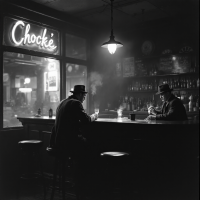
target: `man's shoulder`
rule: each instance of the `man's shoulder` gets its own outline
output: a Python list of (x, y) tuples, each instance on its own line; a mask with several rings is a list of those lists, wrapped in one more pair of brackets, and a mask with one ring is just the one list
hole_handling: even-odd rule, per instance
[(173, 103), (179, 104), (183, 104), (182, 103), (181, 99), (180, 99), (177, 97), (173, 95), (173, 96), (170, 101), (171, 105)]

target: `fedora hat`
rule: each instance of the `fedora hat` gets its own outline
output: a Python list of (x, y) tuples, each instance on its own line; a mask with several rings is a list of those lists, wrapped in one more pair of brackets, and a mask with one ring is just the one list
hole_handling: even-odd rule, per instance
[(162, 94), (166, 92), (168, 92), (174, 90), (170, 88), (168, 84), (161, 84), (163, 85), (159, 85), (158, 88), (158, 92), (155, 94), (159, 95), (157, 94)]
[(83, 85), (75, 85), (73, 90), (69, 91), (72, 93), (89, 93), (85, 91), (85, 86)]

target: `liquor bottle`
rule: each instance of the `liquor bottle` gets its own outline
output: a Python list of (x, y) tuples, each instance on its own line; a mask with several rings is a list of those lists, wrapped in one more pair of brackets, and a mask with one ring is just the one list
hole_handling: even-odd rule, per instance
[(188, 76), (186, 81), (187, 85), (187, 89), (188, 88), (190, 87), (189, 83), (189, 79)]
[(199, 77), (197, 80), (197, 87), (199, 87)]
[(180, 80), (181, 79), (177, 78), (177, 88), (181, 88)]
[(183, 88), (187, 88), (186, 87), (185, 77), (184, 76), (182, 81), (183, 81), (182, 85), (183, 83)]
[(197, 95), (196, 106), (198, 109), (199, 107), (199, 95)]
[(145, 90), (148, 90), (148, 84), (150, 83), (146, 82), (145, 86)]
[(194, 78), (192, 81), (192, 88), (196, 88), (196, 80)]
[(192, 79), (190, 77), (189, 82), (189, 88), (192, 88)]
[(172, 81), (172, 88), (175, 88), (175, 82), (173, 78)]
[(41, 115), (41, 108), (39, 108), (38, 111), (38, 115)]
[(180, 88), (183, 88), (184, 85), (183, 78), (182, 76), (180, 79)]
[(157, 69), (155, 65), (154, 70), (154, 74), (156, 77), (157, 73)]
[(135, 100), (136, 99), (132, 98), (132, 111), (136, 110), (135, 109)]
[(169, 82), (169, 87), (172, 88), (172, 79), (170, 77)]
[(157, 88), (158, 88), (156, 78), (154, 81), (154, 89), (156, 92)]
[(139, 89), (138, 82), (136, 82), (135, 89), (137, 92)]
[(126, 109), (126, 100), (124, 96), (122, 104), (123, 105), (123, 109)]
[(140, 81), (139, 83), (139, 91), (143, 90), (142, 89), (142, 85)]
[(126, 110), (129, 111), (130, 111), (130, 102), (128, 97), (126, 105)]
[(132, 86), (131, 91), (134, 91), (134, 82), (132, 82)]
[(189, 98), (190, 102), (189, 100), (189, 112), (193, 111), (193, 96), (192, 94)]
[(53, 111), (50, 107), (49, 112), (49, 117), (50, 119), (53, 115)]

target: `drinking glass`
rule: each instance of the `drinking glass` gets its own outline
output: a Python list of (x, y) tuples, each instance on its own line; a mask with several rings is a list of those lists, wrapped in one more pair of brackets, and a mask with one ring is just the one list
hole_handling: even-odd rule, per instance
[(95, 110), (94, 110), (97, 115), (99, 112), (99, 108), (95, 108)]

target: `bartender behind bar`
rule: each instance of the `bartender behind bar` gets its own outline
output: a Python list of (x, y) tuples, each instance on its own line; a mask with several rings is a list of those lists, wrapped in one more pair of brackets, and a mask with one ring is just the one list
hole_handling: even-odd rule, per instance
[(148, 112), (150, 115), (145, 119), (148, 120), (168, 120), (172, 121), (179, 120), (187, 120), (187, 116), (185, 108), (180, 99), (174, 96), (171, 92), (173, 89), (170, 88), (168, 84), (163, 84), (158, 86), (158, 92), (155, 94), (160, 95), (160, 99), (161, 99), (163, 103), (161, 111), (156, 110), (153, 106), (151, 106), (148, 108)]

